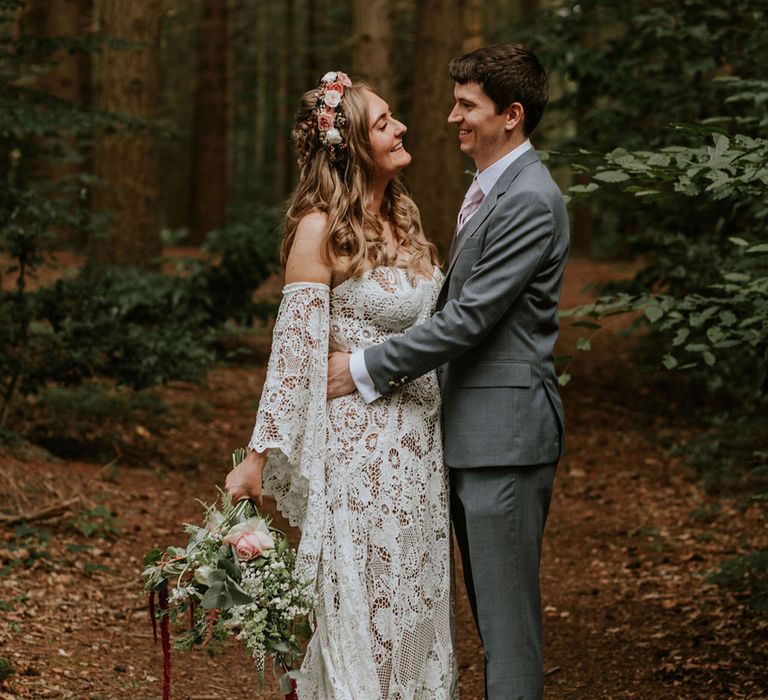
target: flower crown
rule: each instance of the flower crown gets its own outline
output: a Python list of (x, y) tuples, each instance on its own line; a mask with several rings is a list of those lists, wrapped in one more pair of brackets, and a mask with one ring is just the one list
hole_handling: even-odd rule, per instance
[(317, 99), (313, 114), (319, 133), (320, 140), (325, 148), (331, 163), (338, 164), (342, 163), (346, 156), (347, 145), (340, 129), (346, 125), (346, 116), (341, 105), (345, 87), (349, 87), (353, 84), (345, 72), (337, 71), (329, 71), (321, 78), (317, 92)]

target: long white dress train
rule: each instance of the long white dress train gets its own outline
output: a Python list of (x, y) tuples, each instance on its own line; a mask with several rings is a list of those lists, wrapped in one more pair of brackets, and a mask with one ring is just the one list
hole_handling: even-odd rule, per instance
[(355, 350), (379, 343), (430, 317), (443, 276), (436, 270), (433, 279), (410, 282), (402, 268), (380, 267), (345, 281), (331, 290), (323, 284), (303, 283), (286, 285), (274, 332), (271, 356), (250, 448), (269, 451), (263, 490), (275, 497), (279, 508), (302, 532), (297, 561), (307, 579), (315, 581), (318, 598), (317, 623), (302, 668), (305, 675), (298, 683), (299, 700), (449, 700), (457, 697), (457, 671), (453, 648), (451, 597), (451, 549), (447, 478), (442, 457), (439, 388), (432, 372), (367, 405), (358, 393), (326, 401), (327, 350)]

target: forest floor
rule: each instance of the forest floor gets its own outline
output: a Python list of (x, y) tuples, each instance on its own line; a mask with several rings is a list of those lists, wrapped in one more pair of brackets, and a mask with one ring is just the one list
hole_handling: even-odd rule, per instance
[[(629, 371), (631, 339), (624, 332), (630, 320), (618, 319), (613, 327), (595, 336), (591, 353), (579, 353), (570, 370), (574, 378), (563, 391), (568, 426), (567, 453), (559, 465), (542, 560), (546, 700), (638, 698), (642, 700), (768, 698), (768, 618), (751, 610), (743, 599), (707, 582), (704, 576), (724, 560), (767, 544), (764, 509), (738, 495), (710, 495), (668, 446), (690, 440), (696, 432), (686, 415), (696, 411), (659, 375)], [(71, 422), (72, 440), (59, 440), (59, 457), (25, 442), (0, 448), (0, 514), (29, 513), (60, 503), (65, 511), (0, 530), (0, 653), (15, 670), (0, 688), (0, 698), (144, 699), (161, 697), (161, 650), (154, 645), (140, 579), (143, 553), (154, 547), (183, 543), (182, 522), (200, 522), (199, 499), (211, 501), (228, 470), (228, 454), (248, 439), (263, 379), (270, 334), (263, 332), (248, 337), (251, 357), (214, 368), (204, 386), (175, 383), (158, 392), (168, 411), (144, 423), (79, 426), (76, 406), (59, 423)], [(254, 665), (234, 643), (213, 658), (201, 650), (173, 653), (173, 699), (260, 698)], [(462, 700), (483, 699), (483, 659), (459, 573), (457, 586), (458, 644)], [(563, 304), (566, 308), (589, 300), (588, 284), (628, 273), (619, 265), (574, 259), (567, 270)], [(558, 354), (571, 354), (577, 335), (575, 329), (564, 328)], [(263, 697), (279, 697), (270, 671)], [(63, 458), (62, 445), (78, 457)]]

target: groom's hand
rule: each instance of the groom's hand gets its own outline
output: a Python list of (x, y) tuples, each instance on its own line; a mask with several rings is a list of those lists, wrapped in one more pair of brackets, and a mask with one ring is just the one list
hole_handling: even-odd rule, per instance
[(327, 396), (330, 399), (353, 393), (356, 389), (349, 367), (350, 358), (350, 354), (346, 352), (331, 352), (328, 358), (328, 373)]

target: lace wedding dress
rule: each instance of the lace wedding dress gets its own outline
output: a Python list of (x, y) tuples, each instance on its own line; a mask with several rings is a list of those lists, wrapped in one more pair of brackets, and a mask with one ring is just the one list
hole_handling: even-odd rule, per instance
[(435, 373), (430, 373), (367, 405), (358, 393), (326, 401), (327, 350), (353, 350), (374, 345), (429, 318), (443, 277), (437, 269), (432, 279), (410, 282), (402, 268), (379, 267), (330, 289), (323, 284), (303, 283), (286, 285), (274, 332), (272, 351), (250, 448), (269, 451), (263, 490), (275, 497), (279, 508), (302, 532), (297, 563), (308, 580), (317, 582), (317, 623), (302, 668), (305, 676), (297, 682), (299, 700), (446, 700), (458, 697), (452, 636), (450, 538), (447, 480), (442, 457), (439, 392)]

